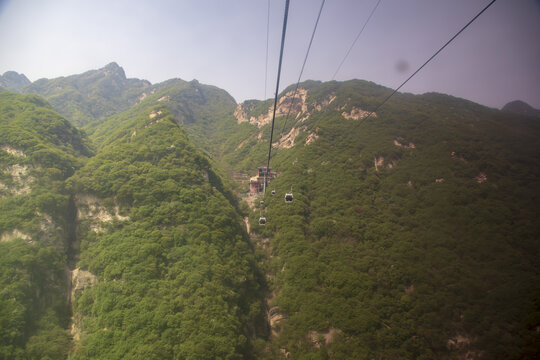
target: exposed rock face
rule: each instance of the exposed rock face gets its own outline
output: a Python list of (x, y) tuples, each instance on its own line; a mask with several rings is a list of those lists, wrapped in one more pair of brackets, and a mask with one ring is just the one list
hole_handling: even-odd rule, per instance
[[(342, 116), (346, 119), (360, 120), (369, 116), (370, 112), (353, 106), (351, 110), (348, 112), (342, 112)], [(376, 113), (371, 113), (371, 116), (376, 117)]]
[(13, 229), (15, 230), (3, 232), (0, 236), (0, 242), (7, 242), (17, 238), (19, 238), (28, 242), (32, 242), (31, 237), (28, 235), (23, 233), (19, 230), (17, 229)]
[(319, 135), (315, 132), (311, 133), (310, 133), (306, 139), (305, 145), (308, 145), (312, 143), (317, 139), (318, 139)]
[(415, 149), (416, 147), (414, 143), (410, 142), (407, 144), (403, 144), (402, 141), (404, 140), (400, 139), (395, 139), (394, 141), (394, 145), (396, 145), (396, 146), (408, 149)]
[(271, 327), (272, 333), (275, 336), (277, 336), (279, 328), (279, 324), (285, 317), (281, 312), (280, 314), (279, 309), (276, 305), (268, 310), (268, 314), (267, 315), (270, 327)]
[[(306, 99), (308, 90), (299, 88), (295, 96), (294, 91), (290, 91), (288, 92), (278, 99), (278, 103), (276, 107), (276, 117), (289, 115), (293, 117), (298, 117), (303, 112), (307, 112)], [(273, 106), (270, 106), (266, 112), (256, 117), (252, 116), (248, 118), (243, 105), (239, 103), (234, 113), (238, 123), (247, 122), (260, 128), (270, 123), (273, 116)]]
[(294, 91), (288, 92), (284, 95), (278, 100), (278, 105), (276, 111), (276, 116), (280, 115), (286, 115), (290, 111), (290, 115), (296, 114), (307, 111), (306, 100), (308, 91), (306, 89), (298, 88), (297, 92), (295, 97)]
[(280, 149), (287, 149), (292, 147), (296, 138), (300, 132), (300, 130), (302, 129), (293, 127), (288, 133), (282, 136), (278, 142), (272, 145)]
[(341, 333), (341, 330), (333, 328), (331, 328), (326, 332), (310, 331), (308, 332), (308, 336), (312, 342), (315, 348), (320, 348), (322, 344), (323, 345), (327, 345), (333, 342), (333, 341), (337, 335)]
[(129, 220), (129, 216), (123, 216), (119, 214), (119, 207), (115, 206), (112, 212), (101, 204), (103, 201), (91, 195), (77, 195), (75, 198), (77, 209), (77, 218), (80, 220), (91, 220), (90, 229), (93, 231), (98, 232), (103, 230), (102, 225), (105, 223), (109, 223), (116, 219), (116, 220), (125, 221)]
[(156, 117), (157, 116), (162, 114), (162, 111), (161, 110), (156, 112), (154, 110), (153, 112), (149, 114), (149, 118), (152, 119)]
[(316, 103), (314, 105), (315, 110), (320, 111), (325, 107), (332, 103), (337, 97), (336, 96), (332, 94), (323, 100), (320, 104)]
[(234, 112), (234, 115), (237, 120), (238, 125), (239, 124), (243, 122), (248, 122), (248, 119), (244, 110), (242, 104), (238, 104)]
[(380, 166), (381, 168), (384, 164), (384, 157), (380, 156), (375, 158), (374, 159), (374, 165), (377, 172), (379, 169)]
[(1, 147), (0, 145), (0, 150), (4, 151), (8, 153), (13, 156), (19, 157), (23, 157), (25, 158), (26, 156), (22, 150), (16, 149), (8, 145), (2, 145)]
[(29, 167), (28, 165), (13, 164), (13, 165), (7, 167), (3, 172), (7, 174), (11, 175), (13, 182), (13, 186), (9, 186), (0, 183), (0, 189), (6, 191), (10, 195), (18, 195), (29, 194), (31, 190), (30, 184), (35, 180), (32, 176), (28, 175)]
[[(70, 301), (72, 305), (77, 296), (85, 289), (91, 287), (96, 284), (98, 280), (96, 276), (90, 272), (79, 268), (77, 268), (71, 271), (71, 286)], [(72, 319), (70, 332), (73, 338), (76, 342), (80, 340), (81, 334), (80, 318), (76, 316)]]

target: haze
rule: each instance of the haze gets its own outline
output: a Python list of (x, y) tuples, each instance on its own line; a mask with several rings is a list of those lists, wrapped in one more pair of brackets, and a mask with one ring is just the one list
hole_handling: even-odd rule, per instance
[[(66, 0), (19, 0), (0, 2), (0, 73), (11, 70), (23, 73), (32, 81), (42, 78), (65, 76), (99, 68), (114, 60), (124, 68), (127, 76), (146, 79), (154, 83), (177, 77), (186, 80), (194, 79), (226, 89), (239, 103), (245, 99), (271, 97), (275, 86), (284, 5), (284, 1), (271, 0), (268, 71), (267, 85), (265, 89), (265, 58), (266, 48), (267, 0), (144, 1)], [(520, 99), (540, 109), (540, 0), (499, 0), (420, 73), (401, 90), (416, 93), (435, 91), (465, 98), (489, 106), (499, 108), (509, 101)], [(490, 1), (484, 0), (382, 0), (379, 7), (338, 74), (335, 80), (364, 79), (395, 88)], [(328, 0), (325, 5), (302, 80), (310, 79), (326, 81), (331, 79), (345, 53), (377, 1)], [(296, 82), (321, 1), (307, 0), (292, 0), (283, 63), (281, 89)]]

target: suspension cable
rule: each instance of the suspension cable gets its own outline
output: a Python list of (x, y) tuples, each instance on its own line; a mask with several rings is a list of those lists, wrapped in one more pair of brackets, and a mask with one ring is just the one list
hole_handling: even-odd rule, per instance
[(311, 37), (300, 73), (296, 84), (291, 103), (288, 110), (285, 120), (284, 124), (280, 133), (281, 135), (285, 128), (293, 106), (297, 94), (300, 81), (306, 64), (315, 34), (319, 21), (325, 2), (325, 0), (322, 1), (317, 18), (315, 24)]
[(341, 68), (343, 64), (349, 55), (354, 46), (366, 27), (372, 16), (382, 0), (378, 0), (378, 1), (375, 6), (372, 10), (369, 16), (365, 22), (363, 26), (351, 45), (346, 54), (339, 65), (332, 77), (332, 80), (334, 80), (337, 74)]
[(390, 99), (400, 89), (411, 79), (434, 58), (448, 45), (456, 38), (470, 25), (497, 0), (493, 0), (487, 5), (463, 27), (438, 50), (421, 66), (411, 75), (398, 87), (379, 104), (374, 110), (369, 113), (367, 117), (362, 120), (366, 120)]
[(267, 24), (266, 31), (267, 29), (266, 38), (266, 47), (265, 68), (265, 75), (264, 96), (264, 100), (266, 100), (267, 93), (268, 63), (268, 59), (269, 39), (269, 31), (270, 11), (270, 0), (267, 0)]
[(283, 54), (285, 39), (287, 23), (289, 4), (290, 0), (286, 0), (284, 17), (282, 34), (278, 70), (276, 88), (274, 102), (273, 114), (271, 126), (271, 131), (266, 171), (265, 170), (264, 190), (264, 194), (266, 191), (267, 179), (270, 166), (270, 162), (272, 146), (273, 135), (278, 96), (280, 78)]

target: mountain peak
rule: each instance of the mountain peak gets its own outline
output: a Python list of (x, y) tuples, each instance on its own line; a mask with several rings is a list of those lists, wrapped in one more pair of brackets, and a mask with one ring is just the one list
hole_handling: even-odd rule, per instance
[(25, 86), (31, 83), (29, 79), (23, 74), (20, 74), (14, 71), (7, 71), (2, 75), (0, 75), (0, 86), (12, 91), (19, 91)]
[(112, 62), (108, 64), (102, 69), (104, 71), (106, 75), (117, 75), (121, 77), (122, 79), (126, 79), (126, 76), (124, 71), (122, 67), (120, 67), (116, 62)]
[(510, 102), (503, 106), (502, 111), (509, 112), (517, 114), (538, 117), (540, 117), (540, 110), (532, 107), (532, 106), (525, 102), (520, 100), (515, 100)]

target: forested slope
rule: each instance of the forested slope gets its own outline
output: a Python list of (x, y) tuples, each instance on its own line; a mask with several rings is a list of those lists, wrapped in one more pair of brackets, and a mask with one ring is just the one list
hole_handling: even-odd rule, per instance
[[(254, 174), (257, 166), (266, 165), (273, 101), (247, 101), (239, 105), (223, 89), (177, 78), (154, 85), (138, 79), (127, 79), (119, 65), (111, 64), (102, 69), (68, 77), (34, 82), (23, 90), (43, 93), (57, 110), (86, 131), (75, 129), (41, 97), (4, 92), (0, 96), (0, 358), (100, 359), (235, 358), (343, 359), (430, 359), (437, 358), (534, 359), (539, 352), (540, 306), (539, 227), (540, 125), (537, 118), (490, 109), (465, 100), (439, 94), (398, 94), (375, 114), (367, 116), (392, 90), (364, 81), (302, 83), (295, 100), (291, 86), (281, 94), (278, 104), (271, 168), (279, 173), (262, 205), (250, 213), (251, 233), (249, 239), (242, 225), (243, 205), (221, 174), (232, 172)], [(292, 189), (295, 201), (286, 205), (282, 195)], [(267, 218), (267, 226), (257, 225), (260, 214)]]
[(65, 359), (71, 346), (68, 329), (70, 316), (68, 300), (68, 250), (71, 245), (73, 229), (70, 225), (71, 216), (70, 195), (64, 187), (64, 180), (81, 167), (87, 156), (91, 155), (85, 137), (66, 120), (55, 112), (44, 100), (34, 95), (25, 96), (8, 92), (0, 93), (0, 359), (32, 359), (36, 358)]
[(102, 123), (104, 131), (97, 129), (93, 132), (100, 152), (69, 180), (69, 187), (76, 195), (79, 210), (78, 236), (81, 241), (79, 266), (94, 276), (93, 285), (76, 292), (74, 303), (74, 323), (79, 340), (73, 358), (142, 358), (146, 359), (187, 358), (194, 359), (250, 357), (250, 337), (265, 331), (259, 288), (261, 282), (247, 237), (229, 191), (211, 167), (208, 159), (193, 147), (171, 113), (162, 105), (152, 107), (142, 104), (137, 109), (138, 113), (112, 119), (116, 124)]
[(188, 82), (178, 79), (172, 79), (153, 86), (141, 103), (127, 111), (117, 115), (90, 123), (83, 128), (93, 138), (96, 144), (100, 144), (106, 135), (115, 129), (119, 123), (134, 122), (134, 118), (141, 113), (141, 109), (148, 109), (152, 107), (167, 109), (177, 122), (186, 132), (194, 144), (209, 155), (214, 156), (219, 156), (223, 141), (234, 129), (236, 122), (233, 113), (236, 104), (233, 98), (225, 91), (210, 85), (201, 84), (196, 80)]
[[(440, 94), (411, 95), (399, 94), (376, 114), (366, 119), (367, 114), (390, 90), (362, 81), (305, 84), (306, 93), (284, 127), (285, 116), (278, 118), (272, 167), (281, 174), (269, 187), (278, 193), (273, 197), (267, 192), (263, 213), (267, 220), (265, 228), (257, 225), (259, 210), (252, 212), (251, 223), (257, 234), (253, 238), (264, 247), (268, 238), (270, 256), (262, 261), (273, 283), (273, 293), (269, 298), (274, 335), (267, 358), (275, 358), (288, 354), (291, 359), (348, 358), (352, 359), (397, 358), (420, 359), (446, 358), (533, 359), (539, 351), (538, 330), (540, 323), (540, 285), (538, 258), (540, 231), (538, 220), (540, 165), (539, 149), (540, 123), (533, 118), (510, 115), (463, 100)], [(265, 165), (264, 141), (270, 125), (261, 123), (269, 105), (250, 102), (239, 120), (251, 133), (252, 147), (247, 157), (239, 138), (225, 157), (243, 160), (234, 164), (240, 169), (252, 164)], [(286, 205), (282, 196), (292, 188), (295, 202)], [(292, 93), (289, 88), (282, 95), (280, 104), (290, 103)]]

